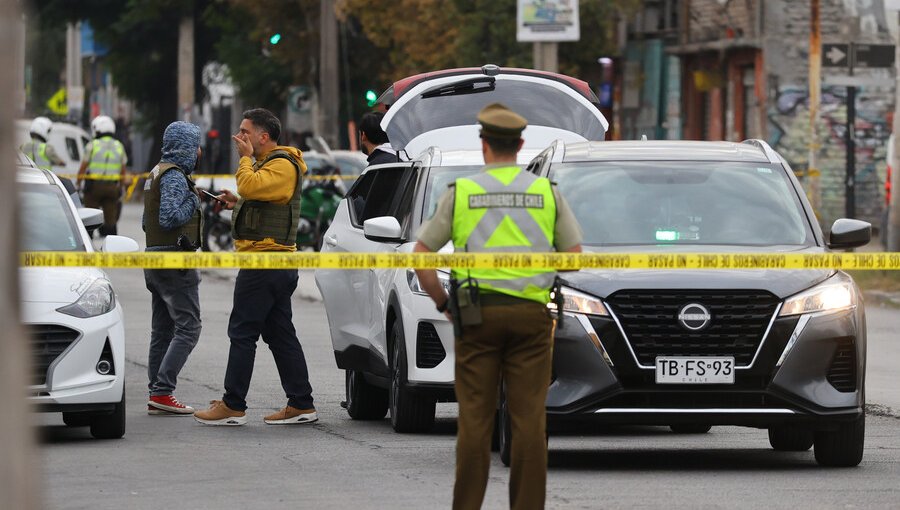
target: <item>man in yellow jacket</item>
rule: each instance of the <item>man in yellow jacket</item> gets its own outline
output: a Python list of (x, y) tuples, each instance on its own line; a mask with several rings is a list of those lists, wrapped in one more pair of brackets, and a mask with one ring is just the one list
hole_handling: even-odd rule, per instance
[[(193, 414), (198, 422), (210, 425), (242, 425), (246, 423), (246, 398), (253, 370), (257, 342), (261, 335), (272, 352), (288, 402), (285, 407), (263, 419), (268, 424), (303, 424), (317, 421), (305, 357), (292, 322), (291, 297), (298, 284), (298, 270), (254, 270), (240, 269), (235, 283), (233, 308), (229, 322), (230, 349), (224, 382), (225, 393), (222, 399), (213, 401), (210, 408)], [(232, 231), (237, 251), (297, 251), (295, 242), (300, 210), (301, 179), (307, 168), (300, 151), (292, 147), (277, 145), (282, 128), (279, 119), (268, 110), (257, 108), (244, 112), (239, 134), (232, 136), (241, 159), (236, 174), (238, 196), (226, 191), (219, 197), (233, 210)]]

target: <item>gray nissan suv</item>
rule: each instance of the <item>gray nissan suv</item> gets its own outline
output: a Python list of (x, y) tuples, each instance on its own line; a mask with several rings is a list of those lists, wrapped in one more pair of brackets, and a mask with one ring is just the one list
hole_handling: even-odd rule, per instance
[[(556, 332), (552, 380), (547, 403), (550, 431), (559, 420), (591, 418), (605, 423), (669, 425), (677, 433), (704, 433), (717, 424), (766, 428), (773, 450), (804, 451), (815, 445), (815, 460), (825, 466), (855, 466), (862, 460), (865, 428), (864, 399), (866, 325), (860, 292), (850, 276), (840, 270), (811, 270), (586, 270), (561, 274), (564, 320)], [(585, 251), (615, 253), (740, 252), (818, 252), (862, 246), (870, 240), (871, 226), (863, 221), (839, 219), (824, 236), (800, 185), (785, 160), (764, 142), (752, 140), (741, 143), (668, 141), (555, 143), (532, 161), (528, 169), (556, 181), (583, 228)], [(502, 394), (498, 426), (501, 457), (507, 461), (511, 439)]]

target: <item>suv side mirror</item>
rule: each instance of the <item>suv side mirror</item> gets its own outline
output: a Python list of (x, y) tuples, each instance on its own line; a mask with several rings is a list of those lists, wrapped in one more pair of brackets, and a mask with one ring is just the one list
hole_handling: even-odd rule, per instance
[(112, 253), (130, 253), (139, 251), (139, 246), (136, 241), (128, 237), (114, 235), (110, 235), (105, 238), (101, 247), (101, 252)]
[(859, 247), (869, 243), (871, 239), (871, 224), (860, 220), (842, 218), (835, 221), (829, 233), (828, 243), (828, 247), (832, 249), (843, 249)]
[(370, 240), (378, 242), (402, 242), (402, 230), (401, 226), (396, 218), (392, 216), (382, 216), (365, 220), (363, 227), (363, 232), (365, 237)]
[(79, 208), (78, 213), (79, 217), (89, 234), (98, 228), (103, 224), (103, 213), (101, 209), (87, 208)]

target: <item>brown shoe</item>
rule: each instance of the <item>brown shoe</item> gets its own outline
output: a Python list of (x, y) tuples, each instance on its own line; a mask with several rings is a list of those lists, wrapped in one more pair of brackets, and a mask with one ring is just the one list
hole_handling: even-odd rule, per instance
[(236, 411), (230, 408), (222, 400), (214, 400), (210, 402), (210, 409), (198, 411), (193, 414), (195, 420), (202, 424), (211, 425), (236, 426), (243, 425), (248, 421), (244, 411)]
[(318, 419), (317, 414), (315, 409), (307, 409), (301, 410), (288, 405), (279, 411), (264, 418), (265, 423), (274, 425), (281, 424), (303, 424), (316, 422)]

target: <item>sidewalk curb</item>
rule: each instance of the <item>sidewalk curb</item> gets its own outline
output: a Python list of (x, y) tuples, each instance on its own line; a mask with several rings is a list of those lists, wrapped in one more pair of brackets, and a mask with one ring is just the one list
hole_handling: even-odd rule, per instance
[(864, 298), (868, 303), (894, 308), (900, 308), (900, 293), (896, 292), (891, 292), (879, 290), (869, 290), (863, 292)]
[(867, 403), (865, 406), (865, 410), (866, 414), (872, 416), (887, 417), (891, 418), (900, 419), (900, 411), (894, 410), (893, 408), (879, 404), (873, 403)]

